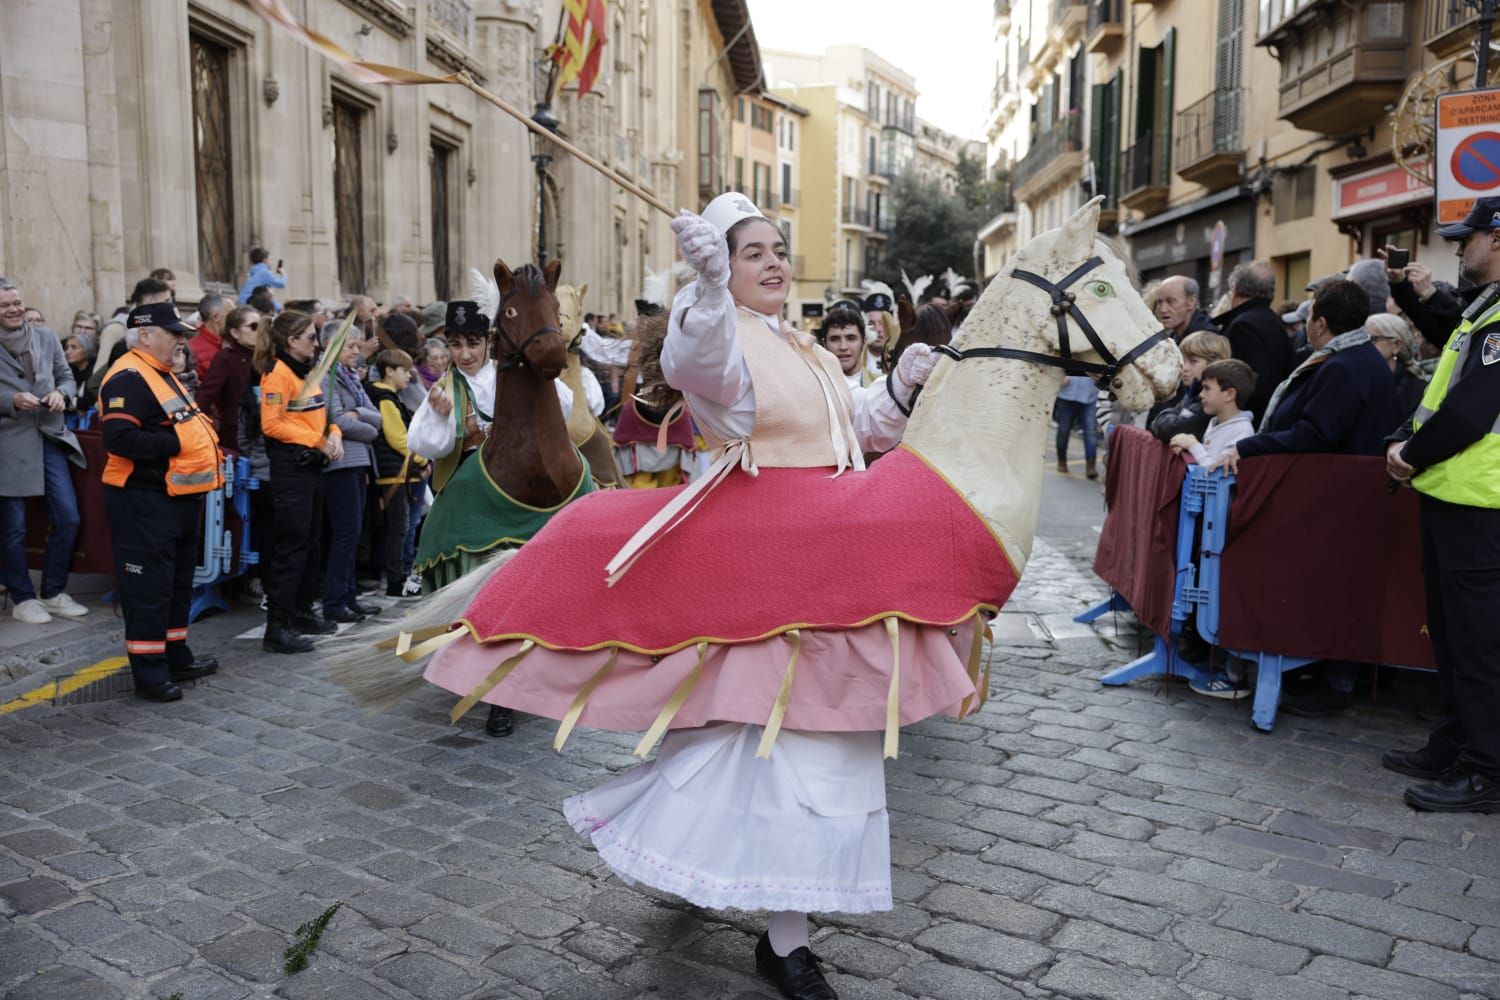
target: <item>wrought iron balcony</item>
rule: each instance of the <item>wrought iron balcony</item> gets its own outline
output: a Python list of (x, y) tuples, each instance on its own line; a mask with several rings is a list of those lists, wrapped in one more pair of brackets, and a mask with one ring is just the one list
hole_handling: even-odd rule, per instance
[(1075, 115), (1071, 115), (1054, 124), (1051, 129), (1034, 140), (1029, 151), (1011, 170), (1010, 179), (1018, 198), (1024, 200), (1050, 186), (1067, 173), (1081, 171), (1083, 162), (1080, 119)]
[(1171, 156), (1170, 135), (1164, 133), (1159, 135), (1148, 132), (1140, 137), (1135, 144), (1126, 151), (1123, 163), (1121, 206), (1151, 215), (1165, 207), (1169, 194)]
[(844, 205), (842, 213), (842, 223), (868, 228), (870, 223), (870, 214), (867, 208), (863, 208), (850, 205)]
[(1086, 47), (1089, 52), (1108, 55), (1115, 53), (1124, 45), (1125, 11), (1129, 0), (1089, 0), (1086, 36)]
[(1211, 93), (1177, 114), (1174, 132), (1175, 146), (1174, 170), (1185, 180), (1203, 185), (1211, 190), (1218, 190), (1238, 181), (1242, 170), (1244, 147), (1242, 133), (1244, 89), (1223, 89)]
[(1373, 0), (1304, 0), (1295, 6), (1263, 0), (1260, 45), (1271, 47), (1280, 63), (1279, 116), (1304, 129), (1332, 134), (1345, 134), (1377, 124), (1385, 118), (1386, 106), (1398, 98), (1414, 66), (1410, 42), (1416, 27), (1414, 14), (1420, 12), (1420, 5)]

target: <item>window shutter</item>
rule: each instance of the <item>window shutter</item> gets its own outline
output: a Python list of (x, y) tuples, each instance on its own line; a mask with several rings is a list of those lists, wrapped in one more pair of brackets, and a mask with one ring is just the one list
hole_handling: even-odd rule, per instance
[(1170, 183), (1171, 163), (1171, 143), (1174, 109), (1175, 37), (1176, 27), (1168, 29), (1159, 48), (1160, 104), (1157, 117), (1158, 144), (1157, 169), (1158, 182), (1164, 186)]

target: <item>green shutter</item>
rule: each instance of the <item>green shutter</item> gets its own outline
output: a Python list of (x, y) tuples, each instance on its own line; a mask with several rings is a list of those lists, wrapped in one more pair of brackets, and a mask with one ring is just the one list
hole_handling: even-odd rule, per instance
[(1159, 141), (1158, 181), (1164, 186), (1170, 184), (1171, 166), (1172, 132), (1174, 113), (1175, 27), (1168, 30), (1160, 46), (1160, 95), (1161, 101), (1157, 117)]

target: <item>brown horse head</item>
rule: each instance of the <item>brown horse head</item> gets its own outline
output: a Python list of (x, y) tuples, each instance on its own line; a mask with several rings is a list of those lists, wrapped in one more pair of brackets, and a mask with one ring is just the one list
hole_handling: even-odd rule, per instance
[(494, 274), (501, 298), (496, 324), (498, 331), (492, 355), (503, 367), (529, 367), (546, 379), (556, 378), (567, 365), (567, 344), (562, 332), (558, 313), (559, 305), (555, 292), (562, 262), (553, 259), (542, 269), (528, 262), (514, 271), (498, 258), (494, 265)]
[(930, 303), (912, 310), (909, 300), (904, 299), (898, 304), (901, 308), (902, 331), (898, 340), (886, 353), (884, 367), (887, 372), (893, 372), (902, 353), (912, 344), (923, 343), (933, 347), (950, 344), (952, 334), (952, 323), (944, 308)]

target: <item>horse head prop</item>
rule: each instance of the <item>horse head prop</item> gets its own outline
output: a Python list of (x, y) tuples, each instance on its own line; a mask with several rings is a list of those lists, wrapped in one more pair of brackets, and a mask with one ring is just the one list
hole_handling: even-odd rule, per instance
[(582, 306), (589, 287), (587, 283), (578, 287), (562, 284), (556, 285), (555, 292), (558, 303), (559, 326), (567, 343), (571, 364), (572, 358), (578, 356), (578, 345), (582, 336)]
[(1031, 369), (1033, 377), (1060, 381), (1064, 374), (1087, 375), (1131, 410), (1144, 411), (1176, 390), (1180, 378), (1181, 354), (1143, 301), (1117, 248), (1097, 235), (1100, 197), (1083, 204), (1061, 227), (1038, 235), (1024, 245), (979, 298), (954, 343), (938, 352), (958, 363), (973, 358), (998, 358)]
[(946, 310), (931, 303), (916, 307), (904, 296), (897, 301), (901, 330), (893, 344), (888, 345), (882, 360), (882, 367), (887, 372), (893, 372), (902, 354), (913, 344), (923, 343), (935, 348), (949, 344), (952, 338), (952, 323)]
[(494, 265), (494, 275), (501, 299), (494, 322), (498, 333), (494, 343), (493, 356), (501, 368), (530, 368), (546, 379), (556, 378), (567, 365), (567, 343), (559, 317), (559, 301), (555, 294), (561, 267), (560, 260), (550, 261), (543, 269), (528, 263), (513, 271), (498, 258)]

